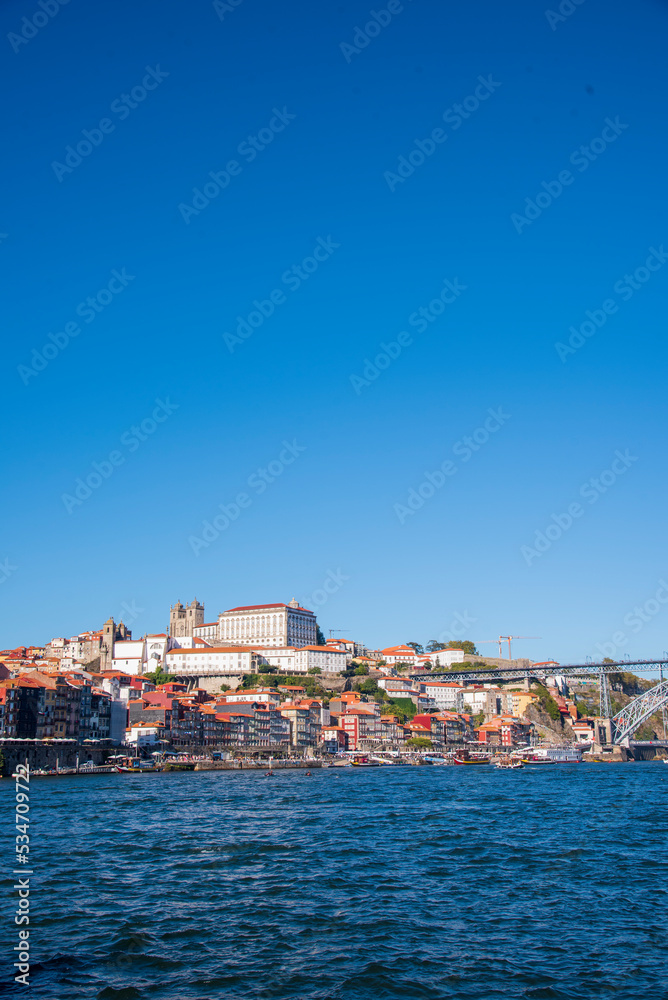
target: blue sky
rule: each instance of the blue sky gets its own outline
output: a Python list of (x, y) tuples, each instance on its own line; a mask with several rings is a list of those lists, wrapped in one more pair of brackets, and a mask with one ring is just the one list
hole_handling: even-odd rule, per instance
[(5, 337), (2, 647), (93, 629), (131, 606), (134, 632), (165, 629), (171, 602), (199, 597), (209, 620), (230, 606), (296, 598), (317, 611), (319, 622), (374, 647), (446, 636), (465, 618), (467, 639), (490, 640), (500, 633), (542, 637), (516, 642), (516, 654), (570, 662), (602, 651), (652, 657), (668, 646), (665, 538), (665, 297), (668, 280), (665, 128), (667, 3), (585, 1), (561, 20), (546, 17), (546, 0), (448, 5), (426, 0), (371, 7), (365, 3), (174, 2), (66, 4), (50, 16), (32, 1), (2, 4), (0, 72), (6, 108), (0, 239)]

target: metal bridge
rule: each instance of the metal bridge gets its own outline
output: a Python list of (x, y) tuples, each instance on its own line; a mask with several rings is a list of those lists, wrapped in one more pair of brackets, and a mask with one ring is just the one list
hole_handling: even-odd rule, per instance
[(668, 702), (668, 680), (662, 679), (659, 683), (632, 701), (611, 719), (612, 726), (613, 744), (627, 744), (634, 732), (652, 715), (664, 707)]
[[(509, 667), (475, 668), (457, 671), (429, 672), (429, 679), (459, 681), (484, 682), (520, 680), (533, 677), (540, 678), (557, 675), (559, 676), (589, 678), (594, 675), (617, 673), (631, 670), (635, 673), (662, 671), (668, 667), (668, 659), (648, 659), (607, 662), (589, 662), (573, 664), (531, 665), (524, 667)], [(424, 680), (425, 673), (410, 675), (412, 680)]]
[[(633, 734), (647, 719), (661, 709), (664, 714), (664, 737), (665, 733), (665, 709), (668, 704), (668, 680), (664, 680), (664, 668), (668, 667), (668, 659), (642, 659), (611, 662), (589, 662), (574, 664), (540, 664), (523, 667), (475, 669), (428, 674), (429, 680), (446, 680), (473, 683), (505, 682), (516, 680), (544, 679), (548, 676), (561, 676), (575, 678), (590, 678), (594, 675), (598, 676), (600, 691), (600, 717), (610, 719), (613, 744), (629, 746)], [(633, 700), (613, 717), (611, 713), (608, 675), (631, 670), (635, 673), (659, 671), (660, 682)], [(412, 680), (425, 680), (425, 673), (411, 675)]]

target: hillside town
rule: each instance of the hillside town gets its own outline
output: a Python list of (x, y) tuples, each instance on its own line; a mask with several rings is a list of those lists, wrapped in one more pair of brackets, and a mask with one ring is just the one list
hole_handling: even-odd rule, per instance
[[(323, 638), (314, 613), (296, 602), (235, 607), (218, 615), (216, 622), (204, 622), (204, 605), (196, 601), (171, 606), (167, 631), (134, 638), (126, 625), (108, 618), (102, 628), (0, 652), (0, 740), (76, 741), (80, 745), (149, 747), (155, 744), (185, 749), (210, 748), (224, 751), (263, 750), (279, 753), (337, 752), (472, 744), (511, 748), (532, 742), (536, 727), (526, 712), (541, 700), (541, 693), (515, 685), (473, 684), (442, 679), (443, 672), (466, 663), (465, 643), (432, 643), (429, 652), (421, 652), (417, 642), (372, 649), (351, 639)], [(578, 708), (556, 683), (546, 692), (579, 739), (592, 737), (593, 719), (579, 719)]]

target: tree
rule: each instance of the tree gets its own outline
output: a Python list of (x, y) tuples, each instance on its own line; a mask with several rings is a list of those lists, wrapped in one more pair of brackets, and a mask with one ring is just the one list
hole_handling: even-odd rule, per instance
[(356, 682), (355, 689), (361, 693), (377, 697), (381, 700), (383, 700), (387, 697), (385, 692), (379, 688), (375, 679), (369, 677), (365, 680)]
[(412, 647), (417, 655), (421, 655), (424, 653), (424, 649), (422, 645), (416, 642), (409, 642), (405, 645)]
[(430, 749), (434, 746), (432, 740), (424, 737), (412, 737), (406, 741), (406, 745), (415, 749)]
[(157, 686), (172, 682), (176, 680), (175, 676), (164, 672), (161, 666), (158, 666), (153, 672), (142, 675), (149, 679)]
[(479, 655), (474, 643), (468, 640), (461, 641), (455, 640), (451, 640), (442, 648), (449, 649), (460, 649), (464, 651), (464, 653), (471, 655)]
[(427, 652), (435, 652), (441, 650), (445, 648), (445, 644), (436, 640), (431, 640), (427, 643), (426, 648)]
[(354, 675), (360, 676), (364, 676), (369, 674), (369, 668), (366, 664), (362, 664), (354, 669)]
[(313, 675), (318, 675), (322, 673), (322, 671), (320, 667), (315, 666), (308, 669), (308, 674)]
[(539, 684), (535, 686), (539, 696), (539, 702), (541, 707), (549, 716), (554, 721), (562, 721), (563, 726), (562, 714), (556, 701), (550, 694), (544, 685)]
[(326, 639), (319, 625), (317, 625), (316, 642), (317, 645), (324, 646), (326, 645)]

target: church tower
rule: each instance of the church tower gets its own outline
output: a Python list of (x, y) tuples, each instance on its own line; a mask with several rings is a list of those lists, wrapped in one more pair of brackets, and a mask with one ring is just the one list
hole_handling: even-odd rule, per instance
[(111, 670), (113, 665), (114, 644), (116, 631), (115, 624), (112, 616), (103, 625), (100, 647), (100, 671)]
[(195, 627), (204, 624), (204, 606), (195, 599), (190, 604), (185, 607), (180, 601), (170, 608), (170, 612), (169, 635), (175, 637), (189, 637), (193, 636)]

